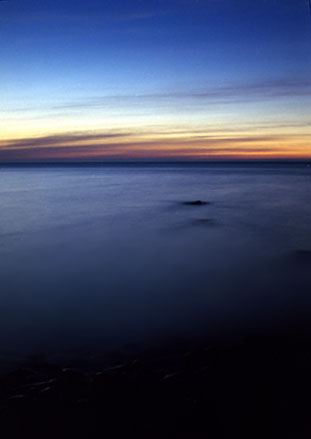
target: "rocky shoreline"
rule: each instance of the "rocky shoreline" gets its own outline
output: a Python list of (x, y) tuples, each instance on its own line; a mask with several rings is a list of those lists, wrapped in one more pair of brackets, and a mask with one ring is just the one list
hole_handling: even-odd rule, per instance
[(273, 438), (308, 438), (311, 432), (311, 338), (302, 336), (257, 336), (253, 335), (235, 343), (227, 344), (180, 346), (168, 346), (144, 352), (119, 364), (115, 363), (95, 371), (40, 362), (30, 364), (2, 375), (0, 382), (0, 433), (2, 438), (116, 438), (120, 437), (137, 438)]

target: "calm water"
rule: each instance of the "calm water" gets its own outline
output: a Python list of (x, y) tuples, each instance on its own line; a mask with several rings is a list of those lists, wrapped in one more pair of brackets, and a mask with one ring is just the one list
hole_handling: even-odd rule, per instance
[[(160, 338), (214, 336), (265, 330), (309, 330), (308, 322), (311, 317), (311, 267), (309, 255), (297, 256), (296, 250), (311, 250), (311, 170), (305, 165), (287, 165), (133, 166), (0, 167), (0, 280), (1, 284), (0, 307), (0, 356), (41, 352), (69, 352), (76, 349), (88, 350), (146, 342)], [(200, 199), (211, 203), (203, 206), (185, 206), (182, 202)]]

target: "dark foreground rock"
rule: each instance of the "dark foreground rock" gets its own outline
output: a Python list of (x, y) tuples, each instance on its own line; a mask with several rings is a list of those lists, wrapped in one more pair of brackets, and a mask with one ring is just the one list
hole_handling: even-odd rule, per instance
[(161, 351), (147, 352), (124, 363), (96, 372), (84, 370), (62, 369), (57, 366), (43, 367), (38, 364), (33, 370), (27, 368), (14, 371), (1, 377), (0, 420), (0, 433), (2, 438), (116, 438), (120, 437), (135, 438), (275, 438), (310, 438), (311, 431), (311, 340), (303, 338), (267, 337), (254, 336), (232, 346), (197, 346), (187, 351), (167, 348)]

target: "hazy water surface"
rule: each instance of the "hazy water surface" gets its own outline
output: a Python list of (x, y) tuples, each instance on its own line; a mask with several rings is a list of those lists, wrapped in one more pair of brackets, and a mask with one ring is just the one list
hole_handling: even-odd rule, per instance
[[(230, 165), (115, 166), (50, 166), (0, 167), (0, 280), (1, 284), (0, 307), (0, 355), (9, 352), (68, 351), (85, 347), (89, 349), (144, 342), (160, 337), (195, 337), (199, 334), (221, 335), (265, 329), (274, 330), (285, 328), (307, 330), (310, 316), (311, 273), (310, 254), (296, 254), (296, 250), (311, 250), (311, 170), (305, 165)], [(182, 202), (201, 199), (210, 203), (202, 206), (187, 206)]]

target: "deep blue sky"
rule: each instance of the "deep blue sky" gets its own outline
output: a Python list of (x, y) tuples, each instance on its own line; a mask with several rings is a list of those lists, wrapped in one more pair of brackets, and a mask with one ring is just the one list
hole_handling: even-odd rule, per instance
[[(273, 142), (275, 154), (287, 154), (290, 149), (280, 150), (281, 138), (291, 136), (291, 147), (308, 152), (311, 75), (311, 26), (307, 0), (178, 0), (85, 1), (75, 0), (10, 0), (0, 2), (0, 60), (1, 132), (0, 159), (65, 157), (66, 135), (70, 140), (70, 158), (77, 156), (88, 157), (107, 156), (140, 156), (135, 145), (141, 144), (141, 156), (164, 156), (169, 148), (169, 155), (180, 154), (177, 143), (183, 151), (199, 149), (198, 156), (207, 156), (216, 149), (231, 148), (236, 138), (232, 133), (238, 132), (237, 150), (241, 141), (244, 148), (248, 138), (264, 133), (263, 142), (258, 141), (252, 150), (270, 149)], [(56, 136), (62, 136), (62, 144), (50, 142), (50, 147), (39, 151), (38, 140)], [(108, 133), (122, 137), (122, 143), (102, 149)], [(87, 137), (95, 135), (91, 144), (81, 142), (81, 132)], [(73, 149), (73, 135), (80, 135), (79, 148)], [(268, 142), (267, 136), (278, 136), (278, 153), (275, 149), (276, 137)], [(209, 139), (217, 134), (218, 138), (213, 144)], [(28, 143), (34, 137), (34, 150)], [(178, 143), (174, 134), (179, 133)], [(252, 140), (247, 149), (252, 148)]]

